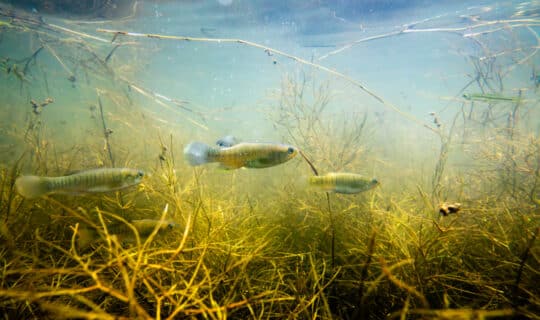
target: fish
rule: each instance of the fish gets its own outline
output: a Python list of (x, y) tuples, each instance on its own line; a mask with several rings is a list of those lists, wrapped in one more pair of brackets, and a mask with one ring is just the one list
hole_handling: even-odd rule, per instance
[(193, 166), (197, 166), (214, 162), (218, 162), (222, 168), (226, 169), (251, 168), (267, 168), (281, 164), (295, 157), (298, 153), (298, 149), (293, 146), (285, 144), (269, 143), (251, 143), (245, 142), (236, 144), (230, 147), (216, 148), (200, 142), (193, 142), (184, 147), (184, 156), (188, 163)]
[[(130, 223), (137, 231), (140, 238), (147, 238), (157, 226), (158, 230), (158, 234), (173, 230), (178, 227), (178, 224), (170, 220), (142, 219), (129, 221)], [(119, 242), (134, 242), (136, 239), (134, 232), (126, 223), (117, 223), (107, 226), (107, 234), (116, 236)], [(98, 231), (87, 227), (82, 227), (78, 233), (78, 244), (79, 248), (83, 249), (87, 248), (100, 239)]]
[(519, 97), (507, 97), (496, 94), (485, 94), (475, 93), (472, 93), (468, 94), (463, 94), (463, 98), (467, 99), (465, 100), (483, 101), (487, 102), (492, 101), (510, 101), (514, 102), (519, 100)]
[(322, 191), (346, 194), (353, 194), (367, 191), (374, 188), (380, 184), (377, 179), (367, 179), (358, 174), (352, 173), (327, 173), (326, 175), (312, 176), (308, 177), (308, 182), (309, 186), (318, 189)]
[[(134, 226), (138, 233), (142, 237), (146, 237), (150, 235), (157, 226), (160, 231), (171, 230), (177, 227), (177, 225), (174, 221), (167, 220), (145, 219), (131, 220), (130, 223)], [(132, 235), (133, 233), (131, 229), (126, 224), (120, 223), (120, 224), (107, 227), (109, 233), (116, 235), (126, 235), (124, 234)]]
[(28, 175), (19, 176), (15, 182), (15, 187), (18, 193), (25, 198), (31, 199), (50, 194), (65, 194), (78, 195), (92, 193), (108, 192), (123, 189), (137, 184), (141, 182), (145, 174), (142, 170), (126, 168), (100, 168), (78, 172), (70, 175), (54, 177), (48, 177)]

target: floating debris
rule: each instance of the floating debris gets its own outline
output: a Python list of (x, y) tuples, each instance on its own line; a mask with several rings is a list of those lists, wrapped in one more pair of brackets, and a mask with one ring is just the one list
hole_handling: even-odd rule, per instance
[(33, 98), (30, 102), (32, 106), (33, 110), (33, 113), (37, 115), (41, 114), (42, 111), (45, 106), (54, 102), (53, 98), (48, 97), (42, 102), (40, 103), (36, 102)]
[(439, 213), (443, 215), (443, 216), (447, 216), (450, 214), (454, 214), (460, 211), (461, 207), (461, 203), (449, 203), (445, 202), (445, 203), (440, 204), (439, 209)]
[(435, 112), (430, 112), (429, 114), (433, 119), (433, 123), (437, 126), (435, 127), (439, 128), (443, 125), (442, 124), (437, 115)]

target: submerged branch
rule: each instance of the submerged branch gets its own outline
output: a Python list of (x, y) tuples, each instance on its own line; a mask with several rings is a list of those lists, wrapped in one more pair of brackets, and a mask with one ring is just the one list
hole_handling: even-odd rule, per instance
[(105, 120), (102, 102), (101, 99), (101, 94), (99, 90), (97, 90), (98, 102), (99, 109), (100, 111), (100, 115), (103, 131), (105, 141), (108, 154), (112, 167), (115, 167), (115, 162), (113, 156), (111, 147), (109, 139), (112, 132), (107, 126)]
[(399, 108), (387, 101), (358, 81), (335, 70), (306, 60), (279, 50), (268, 47), (261, 44), (246, 40), (231, 38), (215, 39), (217, 38), (202, 38), (182, 36), (172, 36), (156, 34), (152, 34), (138, 33), (114, 30), (102, 29), (96, 30), (99, 32), (114, 34), (115, 36), (120, 35), (135, 37), (152, 38), (157, 39), (183, 41), (205, 42), (220, 43), (235, 43), (257, 48), (262, 49), (268, 54), (274, 54), (288, 58), (300, 63), (328, 73), (333, 75), (350, 83), (359, 88), (366, 93), (385, 106), (399, 114), (403, 117), (424, 127), (434, 132), (435, 130), (412, 115), (401, 110)]

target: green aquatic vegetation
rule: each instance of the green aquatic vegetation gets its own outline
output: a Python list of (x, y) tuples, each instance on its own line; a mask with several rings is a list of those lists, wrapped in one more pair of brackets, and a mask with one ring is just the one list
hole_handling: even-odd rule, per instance
[(318, 170), (331, 171), (343, 171), (358, 165), (358, 161), (368, 154), (369, 148), (367, 140), (372, 129), (368, 127), (367, 113), (340, 114), (336, 115), (331, 113), (332, 106), (330, 102), (334, 94), (328, 82), (319, 83), (313, 80), (312, 75), (304, 71), (300, 71), (294, 74), (288, 74), (282, 80), (281, 89), (274, 94), (279, 106), (269, 111), (268, 117), (281, 132), (310, 159)]
[(452, 141), (451, 141), (456, 122), (458, 115), (456, 114), (453, 121), (451, 126), (448, 128), (441, 123), (437, 120), (436, 122), (438, 125), (437, 133), (440, 139), (440, 149), (439, 154), (435, 168), (432, 178), (431, 184), (432, 190), (432, 202), (440, 202), (441, 199), (446, 197), (446, 195), (443, 195), (443, 187), (441, 181), (442, 180), (448, 158), (449, 149)]
[[(176, 187), (167, 187), (166, 164), (142, 184), (141, 191), (124, 195), (126, 203), (138, 203), (126, 211), (112, 199), (96, 207), (97, 196), (75, 202), (71, 197), (47, 198), (32, 203), (25, 201), (4, 225), (8, 230), (29, 218), (20, 234), (11, 234), (11, 242), (23, 244), (2, 249), (2, 308), (14, 313), (43, 316), (47, 313), (57, 318), (90, 317), (112, 318), (120, 315), (143, 318), (168, 318), (186, 316), (261, 318), (278, 318), (284, 315), (335, 317), (346, 318), (353, 315), (387, 315), (406, 305), (400, 312), (431, 315), (468, 314), (490, 302), (489, 314), (529, 314), (526, 309), (511, 309), (512, 295), (526, 298), (535, 292), (533, 277), (540, 262), (533, 232), (538, 216), (531, 212), (513, 213), (483, 205), (473, 210), (468, 208), (451, 217), (431, 219), (429, 214), (413, 211), (421, 205), (423, 199), (410, 196), (398, 197), (387, 205), (383, 194), (377, 191), (373, 202), (357, 202), (342, 194), (332, 198), (335, 232), (334, 267), (331, 266), (330, 230), (327, 223), (326, 199), (299, 189), (288, 189), (289, 196), (278, 202), (269, 200), (268, 196), (231, 199), (222, 186), (206, 184), (210, 171), (201, 171), (190, 179), (181, 181), (176, 178)], [(160, 235), (156, 230), (145, 240), (128, 221), (150, 215), (157, 219), (171, 219), (179, 224), (178, 230)], [(81, 250), (76, 243), (83, 224), (96, 229), (100, 239), (91, 249)], [(129, 227), (137, 241), (123, 245), (107, 228), (118, 221)], [(176, 167), (176, 174), (187, 175), (186, 167)], [(54, 224), (39, 222), (40, 217), (55, 220)], [(521, 274), (513, 292), (519, 270)], [(2, 182), (10, 179), (5, 173)], [(27, 211), (33, 216), (20, 214)], [(269, 217), (268, 212), (278, 213)]]

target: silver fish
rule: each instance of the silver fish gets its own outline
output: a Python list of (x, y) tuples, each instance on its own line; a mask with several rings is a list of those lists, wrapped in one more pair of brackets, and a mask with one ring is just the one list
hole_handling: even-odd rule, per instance
[[(155, 228), (158, 228), (158, 234), (166, 233), (178, 227), (178, 224), (173, 221), (169, 220), (143, 219), (129, 221), (130, 223), (137, 231), (140, 238), (145, 239), (152, 233)], [(107, 226), (107, 234), (116, 236), (119, 242), (134, 242), (136, 238), (132, 229), (127, 225), (123, 223), (117, 223)], [(97, 230), (83, 227), (79, 231), (78, 245), (80, 249), (88, 248), (98, 241), (102, 240)]]
[(226, 135), (228, 136), (225, 136), (216, 141), (216, 145), (217, 145), (220, 147), (230, 147), (239, 143), (240, 141), (235, 137), (231, 135)]
[(230, 147), (218, 148), (212, 147), (200, 142), (192, 142), (184, 148), (184, 155), (186, 159), (192, 166), (196, 166), (213, 162), (219, 162), (224, 169), (235, 169), (243, 167), (250, 168), (267, 168), (281, 164), (293, 158), (297, 155), (298, 151), (295, 147), (286, 144), (266, 143), (251, 143), (245, 142), (234, 145)]
[(364, 178), (360, 175), (352, 173), (330, 173), (320, 176), (311, 176), (308, 181), (310, 186), (323, 191), (347, 194), (351, 194), (358, 193), (370, 190), (379, 185), (379, 182), (375, 179), (368, 179)]
[(26, 198), (35, 198), (50, 194), (81, 194), (107, 192), (118, 190), (140, 183), (144, 175), (143, 171), (135, 169), (123, 168), (99, 168), (80, 172), (66, 176), (54, 177), (26, 176), (21, 176), (16, 179), (15, 184), (16, 189), (19, 194)]

